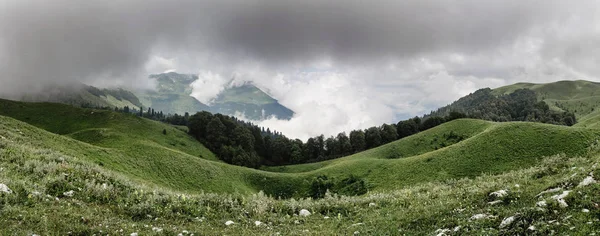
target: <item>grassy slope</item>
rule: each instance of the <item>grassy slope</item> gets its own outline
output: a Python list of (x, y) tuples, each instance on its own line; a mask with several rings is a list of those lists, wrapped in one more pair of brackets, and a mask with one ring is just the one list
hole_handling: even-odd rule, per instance
[(519, 83), (494, 89), (495, 94), (507, 94), (519, 89), (526, 88), (535, 91), (538, 95), (538, 99), (544, 101), (553, 109), (559, 111), (567, 111), (575, 113), (578, 119), (586, 119), (588, 115), (591, 115), (600, 104), (600, 83), (579, 80), (577, 81), (560, 81), (552, 83), (543, 84), (523, 83)]
[(228, 88), (221, 92), (214, 102), (217, 103), (224, 103), (228, 102), (239, 103), (252, 104), (261, 105), (273, 103), (277, 102), (277, 101), (256, 87), (252, 85), (243, 85), (241, 86)]
[[(340, 234), (393, 235), (437, 235), (436, 229), (450, 229), (446, 234), (461, 235), (469, 234), (482, 235), (566, 234), (585, 235), (600, 233), (599, 210), (594, 204), (600, 201), (600, 184), (582, 187), (575, 186), (590, 173), (600, 177), (598, 150), (594, 149), (585, 159), (560, 156), (547, 158), (530, 168), (523, 168), (495, 176), (486, 175), (471, 179), (436, 181), (396, 190), (356, 197), (330, 197), (320, 200), (299, 199), (277, 200), (260, 194), (244, 197), (238, 197), (225, 194), (197, 194), (185, 195), (165, 189), (142, 185), (126, 180), (126, 177), (89, 163), (87, 155), (102, 155), (102, 149), (109, 155), (119, 154), (115, 150), (97, 147), (54, 134), (13, 119), (0, 116), (0, 182), (13, 190), (12, 194), (0, 194), (0, 234), (80, 235), (105, 234), (128, 235), (135, 232), (144, 235), (156, 234), (153, 228), (160, 228), (165, 235), (173, 235), (186, 232), (211, 235), (270, 235), (280, 233), (284, 235), (311, 234), (327, 235)], [(561, 208), (551, 197), (554, 193), (537, 196), (541, 191), (556, 187), (572, 191), (565, 199), (569, 207)], [(490, 205), (489, 193), (501, 189), (508, 189), (508, 196), (501, 198), (500, 204)], [(472, 215), (482, 213), (491, 215), (490, 219), (472, 220)], [(515, 222), (500, 229), (501, 222), (508, 217), (515, 217)], [(304, 207), (314, 214), (305, 218), (296, 215)], [(546, 199), (548, 206), (538, 208), (535, 203)], [(227, 219), (236, 222), (231, 226), (224, 226)], [(63, 193), (73, 190), (73, 197), (68, 197)], [(263, 226), (255, 226), (255, 220), (264, 222)], [(535, 226), (535, 230), (527, 230), (531, 226)]]
[[(534, 165), (539, 161), (540, 157), (563, 153), (570, 155), (580, 155), (600, 133), (600, 131), (524, 122), (496, 123), (472, 120), (457, 120), (412, 137), (400, 140), (365, 152), (323, 163), (318, 163), (272, 168), (272, 170), (287, 172), (302, 172), (315, 175), (324, 174), (336, 177), (342, 177), (346, 174), (351, 173), (368, 179), (370, 184), (377, 189), (392, 189), (397, 186), (403, 186), (432, 181), (440, 181), (446, 179), (478, 176), (484, 173), (494, 174), (517, 169)], [(436, 136), (441, 136), (448, 130), (461, 127), (472, 127), (471, 132), (466, 132), (474, 135), (470, 138), (454, 145), (433, 151), (427, 152), (430, 147), (417, 145), (416, 156), (397, 159), (384, 159), (397, 151), (405, 148), (416, 140), (431, 140)], [(420, 155), (419, 148), (423, 151)]]

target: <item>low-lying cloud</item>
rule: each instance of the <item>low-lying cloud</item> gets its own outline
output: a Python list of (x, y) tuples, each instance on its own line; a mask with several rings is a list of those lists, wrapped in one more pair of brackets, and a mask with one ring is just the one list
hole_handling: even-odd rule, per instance
[(600, 41), (599, 3), (595, 1), (580, 1), (576, 3), (561, 1), (462, 1), (440, 0), (398, 1), (387, 0), (279, 1), (272, 0), (176, 1), (147, 0), (106, 1), (28, 0), (18, 1), (0, 0), (0, 93), (21, 93), (49, 83), (85, 83), (103, 86), (120, 86), (130, 88), (147, 88), (153, 86), (147, 78), (148, 74), (174, 70), (184, 73), (197, 73), (202, 79), (194, 85), (194, 96), (207, 103), (232, 78), (254, 82), (297, 113), (290, 122), (270, 120), (262, 122), (296, 138), (320, 133), (331, 134), (356, 128), (363, 128), (424, 113), (481, 87), (498, 86), (520, 81), (544, 82), (565, 79), (597, 80), (600, 72), (597, 66)]

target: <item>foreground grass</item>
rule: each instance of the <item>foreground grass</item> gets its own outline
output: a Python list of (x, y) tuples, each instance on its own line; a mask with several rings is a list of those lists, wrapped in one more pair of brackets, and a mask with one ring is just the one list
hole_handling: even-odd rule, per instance
[[(4, 120), (0, 135), (0, 182), (10, 188), (13, 193), (0, 193), (0, 234), (82, 235), (103, 234), (128, 235), (132, 233), (146, 234), (187, 234), (270, 235), (279, 233), (284, 235), (315, 234), (417, 235), (445, 233), (458, 235), (471, 234), (498, 235), (533, 234), (580, 234), (600, 233), (600, 207), (600, 185), (596, 183), (579, 187), (579, 183), (588, 176), (599, 176), (598, 163), (600, 159), (595, 143), (582, 157), (558, 155), (541, 159), (533, 166), (496, 175), (483, 175), (473, 178), (448, 178), (442, 181), (433, 181), (387, 191), (374, 191), (360, 197), (328, 196), (322, 200), (300, 199), (278, 200), (262, 194), (215, 194), (203, 193), (189, 194), (137, 181), (130, 181), (126, 176), (99, 166), (77, 155), (70, 155), (67, 149), (60, 151), (45, 145), (27, 136), (33, 127), (16, 121)], [(551, 197), (563, 190), (573, 191), (564, 199), (569, 206), (563, 208)], [(490, 197), (490, 192), (505, 189), (508, 194), (500, 198)], [(538, 195), (542, 191), (558, 187), (563, 188), (559, 192)], [(298, 216), (300, 209), (306, 209), (314, 214), (306, 217)], [(514, 216), (514, 222), (500, 228), (501, 221)], [(486, 214), (485, 219), (473, 219), (475, 214)], [(546, 207), (535, 206), (541, 200), (547, 201)], [(233, 221), (234, 225), (226, 226), (225, 221)], [(65, 137), (55, 136), (57, 140), (65, 141)], [(487, 202), (498, 201), (494, 206)], [(263, 222), (257, 227), (255, 221)]]

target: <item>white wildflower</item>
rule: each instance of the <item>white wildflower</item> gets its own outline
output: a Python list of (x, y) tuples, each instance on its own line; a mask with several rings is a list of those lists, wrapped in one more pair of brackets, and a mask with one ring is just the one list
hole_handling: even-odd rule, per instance
[(545, 207), (547, 206), (547, 202), (545, 200), (541, 200), (543, 201), (540, 201), (536, 203), (536, 206), (541, 207)]

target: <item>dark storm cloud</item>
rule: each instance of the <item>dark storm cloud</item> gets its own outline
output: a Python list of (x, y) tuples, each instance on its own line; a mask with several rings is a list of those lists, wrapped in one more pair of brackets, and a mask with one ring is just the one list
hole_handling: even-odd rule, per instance
[(478, 51), (513, 41), (517, 36), (536, 24), (563, 13), (557, 2), (545, 1), (452, 1), (448, 0), (430, 1), (363, 1), (351, 0), (317, 1), (313, 0), (293, 1), (228, 0), (224, 1), (158, 1), (154, 0), (106, 1), (72, 1), (62, 0), (18, 1), (0, 1), (0, 69), (3, 75), (0, 80), (3, 91), (30, 88), (32, 83), (52, 81), (65, 82), (103, 80), (125, 81), (125, 85), (134, 86), (145, 77), (144, 65), (154, 53), (211, 54), (224, 64), (233, 64), (242, 60), (257, 61), (270, 68), (295, 63), (306, 63), (321, 58), (328, 58), (343, 66), (355, 64), (366, 66), (390, 58), (402, 58), (435, 51)]

